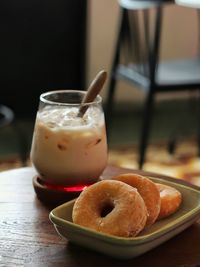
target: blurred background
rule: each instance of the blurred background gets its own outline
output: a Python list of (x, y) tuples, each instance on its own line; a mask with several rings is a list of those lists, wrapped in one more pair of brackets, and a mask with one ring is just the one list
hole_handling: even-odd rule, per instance
[[(119, 16), (120, 11), (118, 1), (112, 0), (72, 1), (32, 0), (28, 1), (22, 0), (17, 1), (11, 0), (7, 1), (3, 0), (0, 4), (0, 31), (1, 35), (0, 52), (0, 84), (1, 104), (9, 106), (13, 110), (15, 117), (13, 123), (5, 127), (1, 127), (0, 134), (0, 154), (2, 159), (19, 153), (24, 160), (29, 155), (35, 116), (39, 101), (39, 96), (43, 91), (64, 88), (85, 90), (99, 70), (104, 69), (108, 71), (108, 80), (101, 93), (104, 104), (107, 98), (108, 84), (118, 28)], [(156, 111), (151, 134), (151, 142), (168, 142), (173, 126), (179, 124), (187, 134), (188, 138), (192, 138), (196, 133), (198, 129), (196, 113), (196, 102), (199, 95), (188, 93), (167, 94), (156, 97)], [(189, 57), (194, 57), (197, 49), (198, 30), (196, 26), (195, 15), (195, 10), (170, 4), (166, 6), (163, 25), (164, 31), (162, 38), (161, 58), (166, 59)], [(133, 144), (137, 144), (141, 125), (143, 101), (144, 97), (143, 93), (132, 86), (120, 81), (118, 86), (124, 90), (117, 90), (116, 102), (109, 142), (111, 146)]]
[[(119, 23), (120, 8), (117, 1), (112, 0), (108, 1), (104, 0), (100, 1), (98, 0), (89, 1), (88, 28), (88, 52), (87, 81), (89, 82), (102, 67), (109, 71), (111, 67), (118, 29)], [(160, 54), (162, 59), (185, 58), (194, 57), (196, 56), (197, 46), (198, 32), (196, 20), (196, 11), (195, 9), (178, 6), (173, 4), (170, 4), (165, 6), (164, 16)], [(118, 86), (123, 86), (125, 90), (118, 90), (117, 98), (118, 102), (127, 102), (131, 103), (143, 100), (143, 96), (141, 92), (126, 83), (123, 83)], [(175, 97), (175, 95), (163, 95), (158, 97), (159, 100)], [(103, 98), (105, 101), (107, 89), (106, 85), (103, 91)], [(178, 97), (180, 97), (179, 93)]]

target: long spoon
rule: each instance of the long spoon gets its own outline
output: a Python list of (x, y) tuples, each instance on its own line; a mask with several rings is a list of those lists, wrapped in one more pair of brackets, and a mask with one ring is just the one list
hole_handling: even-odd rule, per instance
[(79, 117), (83, 117), (83, 116), (87, 110), (89, 106), (87, 103), (93, 102), (93, 101), (99, 93), (101, 90), (106, 80), (107, 76), (107, 72), (105, 70), (101, 70), (96, 76), (90, 85), (85, 96), (82, 101), (80, 106), (79, 111), (77, 116)]

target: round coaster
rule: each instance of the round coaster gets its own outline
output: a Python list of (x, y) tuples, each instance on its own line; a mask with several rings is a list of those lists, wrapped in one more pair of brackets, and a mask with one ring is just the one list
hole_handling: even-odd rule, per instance
[(36, 175), (37, 176), (34, 176), (32, 180), (34, 189), (37, 196), (42, 202), (50, 204), (61, 204), (78, 197), (81, 192), (82, 191), (76, 192), (67, 192), (63, 190), (56, 190), (45, 185), (40, 178)]

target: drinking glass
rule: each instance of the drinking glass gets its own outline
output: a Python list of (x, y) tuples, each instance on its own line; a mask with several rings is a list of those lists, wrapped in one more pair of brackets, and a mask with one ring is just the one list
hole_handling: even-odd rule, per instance
[(92, 183), (97, 182), (107, 163), (107, 140), (106, 135), (104, 113), (102, 107), (102, 98), (98, 95), (93, 102), (84, 104), (88, 107), (83, 117), (78, 116), (80, 105), (87, 91), (67, 90), (48, 91), (40, 95), (39, 107), (37, 112), (34, 129), (30, 156), (34, 167), (37, 171), (39, 178), (46, 185), (55, 188), (62, 188), (66, 191), (80, 191)]

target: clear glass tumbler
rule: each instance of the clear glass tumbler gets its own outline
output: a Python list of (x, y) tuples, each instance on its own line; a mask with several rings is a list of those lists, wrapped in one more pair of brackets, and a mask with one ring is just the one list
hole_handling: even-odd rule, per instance
[(78, 114), (81, 102), (86, 93), (85, 91), (69, 90), (58, 90), (44, 93), (40, 96), (40, 100), (34, 128), (31, 152), (31, 160), (42, 182), (49, 186), (56, 188), (61, 188), (66, 191), (80, 191), (87, 186), (97, 181), (105, 168), (107, 163), (107, 140), (106, 135), (104, 113), (102, 107), (102, 98), (98, 95), (94, 101), (86, 104), (88, 108), (83, 117), (79, 117)]

